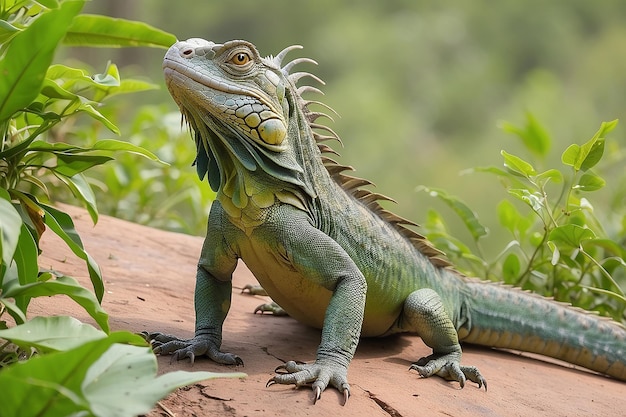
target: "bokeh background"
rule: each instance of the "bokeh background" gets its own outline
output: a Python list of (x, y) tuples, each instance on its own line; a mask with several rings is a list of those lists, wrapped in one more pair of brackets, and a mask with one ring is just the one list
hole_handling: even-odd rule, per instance
[[(305, 49), (292, 55), (312, 57), (320, 66), (301, 66), (325, 80), (323, 100), (341, 115), (329, 124), (342, 138), (345, 147), (334, 146), (342, 154), (341, 161), (356, 168), (356, 175), (372, 180), (377, 186), (376, 191), (391, 196), (399, 203), (391, 209), (420, 223), (429, 207), (447, 210), (426, 193), (415, 191), (419, 185), (442, 187), (477, 210), (486, 226), (496, 230), (495, 205), (506, 194), (495, 179), (482, 174), (460, 175), (462, 171), (475, 166), (502, 166), (501, 149), (525, 156), (516, 138), (500, 128), (503, 121), (523, 126), (526, 112), (534, 114), (554, 140), (544, 168), (559, 164), (561, 152), (571, 143), (583, 143), (591, 137), (602, 121), (623, 118), (626, 107), (626, 2), (619, 0), (592, 1), (584, 0), (418, 1), (414, 0), (308, 1), (239, 1), (94, 0), (83, 11), (143, 21), (175, 34), (179, 39), (200, 37), (220, 42), (241, 37), (255, 44), (263, 55), (275, 54), (288, 45), (301, 44)], [(193, 144), (185, 132), (157, 140), (159, 135), (180, 123), (177, 109), (164, 87), (161, 72), (162, 51), (143, 49), (98, 50), (73, 48), (64, 52), (101, 70), (109, 59), (121, 66), (122, 77), (146, 77), (162, 86), (160, 90), (117, 99), (118, 120), (133, 126), (125, 131), (143, 135), (142, 144), (173, 164), (166, 169), (150, 166), (139, 173), (145, 188), (153, 187), (157, 196), (163, 175), (173, 177), (192, 172)], [(199, 186), (185, 179), (185, 196), (161, 195), (140, 203), (125, 195), (123, 182), (117, 203), (100, 210), (147, 224), (202, 235), (206, 219), (208, 184), (201, 185), (203, 192), (192, 191)], [(608, 211), (625, 203), (623, 158), (603, 174), (608, 183), (599, 196)], [(133, 172), (122, 173), (119, 166), (105, 178), (104, 195), (115, 196), (113, 181), (132, 181)], [(611, 133), (611, 142), (624, 146), (624, 127)], [(151, 124), (167, 123), (160, 133), (151, 133)], [(451, 219), (451, 227), (466, 232)], [(138, 122), (137, 114), (143, 112), (145, 117)]]

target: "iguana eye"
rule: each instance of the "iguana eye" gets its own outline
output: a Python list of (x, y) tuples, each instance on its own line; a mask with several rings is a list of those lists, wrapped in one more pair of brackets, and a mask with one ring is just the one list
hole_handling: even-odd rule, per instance
[(236, 65), (243, 65), (247, 64), (250, 60), (251, 59), (249, 55), (244, 52), (240, 52), (236, 54), (230, 59), (230, 62)]

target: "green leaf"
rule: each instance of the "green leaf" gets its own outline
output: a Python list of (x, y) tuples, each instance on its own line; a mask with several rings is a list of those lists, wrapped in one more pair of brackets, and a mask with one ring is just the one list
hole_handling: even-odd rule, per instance
[(87, 342), (94, 340), (102, 339), (107, 337), (106, 333), (97, 329), (90, 325), (81, 322), (73, 317), (65, 316), (52, 316), (50, 317), (36, 317), (20, 325), (4, 330), (0, 330), (0, 338), (10, 341), (26, 350), (32, 347), (38, 349), (40, 353), (44, 353), (56, 351), (64, 351), (75, 348)]
[[(0, 384), (3, 388), (3, 397), (2, 411), (5, 416), (77, 416), (81, 410), (84, 416), (89, 409), (89, 405), (82, 391), (82, 383), (89, 368), (115, 343), (131, 343), (141, 346), (145, 346), (145, 342), (141, 337), (125, 332), (116, 332), (103, 339), (96, 340), (83, 344), (76, 348), (61, 352), (55, 352), (44, 355), (38, 355), (25, 362), (17, 363), (0, 371)], [(116, 398), (114, 402), (123, 402), (121, 398)], [(145, 350), (150, 348), (141, 348)]]
[(79, 173), (70, 177), (59, 177), (70, 189), (75, 197), (82, 201), (85, 205), (89, 213), (93, 223), (96, 224), (98, 220), (98, 212), (96, 198), (94, 192), (84, 175)]
[(606, 181), (601, 177), (594, 173), (593, 171), (589, 170), (583, 174), (579, 180), (577, 185), (572, 188), (577, 189), (583, 191), (594, 191), (598, 190), (602, 188), (606, 185)]
[(91, 149), (95, 150), (110, 151), (123, 151), (138, 154), (147, 158), (151, 160), (160, 162), (164, 164), (156, 155), (146, 149), (128, 142), (111, 139), (103, 139), (96, 142)]
[(570, 144), (566, 149), (561, 156), (561, 160), (564, 165), (575, 167), (580, 153), (580, 146), (576, 144)]
[(514, 155), (510, 154), (503, 150), (502, 149), (501, 153), (504, 158), (504, 165), (508, 170), (514, 174), (526, 177), (536, 176), (536, 172), (532, 165), (521, 158)]
[(17, 111), (28, 106), (37, 96), (43, 83), (46, 72), (52, 60), (57, 46), (67, 30), (73, 18), (79, 13), (83, 6), (85, 0), (66, 0), (57, 9), (53, 9), (41, 14), (26, 28), (14, 36), (0, 60), (0, 122), (9, 118)]
[(15, 35), (21, 30), (17, 28), (6, 21), (2, 20), (0, 20), (0, 44), (6, 43), (8, 41)]
[(14, 255), (14, 259), (18, 272), (19, 283), (23, 285), (38, 281), (37, 280), (39, 271), (38, 268), (38, 255), (39, 255), (37, 243), (26, 224), (22, 223), (21, 226), (21, 231), (17, 247)]
[(552, 241), (548, 241), (547, 244), (553, 254), (550, 261), (553, 266), (557, 265), (560, 259), (560, 252), (556, 244)]
[(510, 253), (505, 259), (502, 266), (502, 278), (505, 283), (511, 284), (515, 283), (519, 275), (521, 269), (521, 265), (518, 257), (515, 253)]
[[(502, 226), (508, 229), (513, 235), (517, 235), (524, 236), (533, 223), (533, 219), (524, 216), (518, 211), (514, 204), (507, 200), (502, 200), (497, 206), (497, 211), (499, 222)], [(535, 215), (531, 213), (531, 215)]]
[(559, 170), (555, 169), (549, 169), (537, 175), (537, 181), (542, 183), (543, 184), (547, 183), (547, 181), (551, 181), (555, 183), (561, 183), (563, 180), (563, 175)]
[[(0, 252), (2, 262), (6, 268), (11, 264), (18, 244), (21, 231), (22, 221), (20, 216), (11, 203), (8, 194), (5, 189), (0, 189)], [(0, 274), (0, 283), (2, 277)]]
[(95, 415), (106, 417), (114, 417), (122, 415), (141, 415), (150, 411), (159, 400), (177, 388), (199, 381), (221, 377), (242, 378), (247, 375), (240, 373), (228, 373), (222, 374), (207, 372), (192, 372), (180, 371), (169, 373), (155, 378), (157, 371), (156, 359), (148, 348), (116, 344), (103, 354), (89, 369), (82, 384), (83, 392)]
[(573, 248), (581, 248), (582, 241), (595, 238), (595, 234), (592, 230), (573, 224), (568, 224), (566, 225), (558, 226), (549, 233), (548, 238), (549, 241), (554, 242), (563, 246)]
[(46, 225), (66, 243), (76, 256), (86, 261), (87, 266), (90, 278), (98, 301), (101, 302), (104, 292), (102, 276), (98, 265), (84, 249), (81, 241), (75, 229), (70, 216), (50, 206), (43, 204), (39, 204), (45, 213), (44, 220)]
[(539, 213), (544, 206), (542, 194), (538, 193), (532, 193), (526, 189), (508, 189), (507, 192), (530, 206), (535, 212)]
[(177, 41), (175, 36), (144, 23), (96, 15), (83, 14), (76, 17), (73, 21), (67, 32), (64, 43), (69, 45), (82, 46), (118, 47), (133, 46), (140, 46), (168, 48)]
[(420, 189), (428, 193), (433, 197), (437, 197), (447, 204), (461, 219), (471, 234), (475, 241), (488, 234), (487, 230), (480, 222), (475, 212), (470, 209), (463, 201), (456, 197), (450, 195), (442, 189), (425, 187), (420, 187)]
[(570, 145), (564, 152), (561, 157), (563, 165), (571, 166), (577, 171), (586, 171), (596, 165), (601, 159), (604, 152), (605, 136), (617, 126), (617, 119), (610, 122), (603, 122), (598, 130), (591, 139), (581, 146), (574, 144)]
[(70, 177), (75, 175), (95, 166), (100, 165), (112, 160), (114, 159), (108, 156), (76, 154), (57, 153), (57, 166), (53, 168), (53, 170), (64, 176)]
[[(598, 138), (591, 143), (589, 142), (580, 147), (580, 157), (582, 157), (582, 161), (580, 162), (579, 169), (583, 171), (586, 171), (596, 165), (601, 159), (604, 152), (604, 148), (605, 142), (604, 138)], [(576, 167), (578, 168), (578, 163)]]
[(85, 98), (79, 96), (79, 100), (74, 102), (74, 104), (68, 108), (68, 113), (77, 112), (85, 112), (91, 117), (100, 122), (104, 125), (115, 134), (120, 134), (119, 128), (93, 107), (91, 103), (87, 102)]
[(44, 96), (52, 99), (75, 100), (79, 99), (77, 95), (65, 89), (60, 86), (53, 80), (46, 78), (41, 89), (40, 93)]
[(623, 259), (626, 259), (626, 249), (615, 241), (608, 239), (600, 239), (596, 238), (594, 239), (589, 239), (582, 242), (584, 248), (587, 249), (587, 247), (599, 247), (603, 249), (608, 252), (612, 253), (613, 255), (619, 257), (624, 263)]
[(522, 128), (517, 127), (507, 122), (503, 122), (501, 126), (503, 130), (514, 134), (520, 138), (528, 150), (538, 155), (543, 156), (547, 155), (550, 148), (551, 140), (546, 130), (531, 113), (527, 112), (526, 115), (526, 125)]
[(109, 333), (108, 315), (102, 308), (99, 301), (96, 297), (73, 278), (66, 276), (60, 276), (55, 279), (43, 280), (33, 283), (25, 285), (18, 285), (14, 282), (6, 286), (4, 296), (15, 298), (17, 303), (19, 299), (26, 300), (36, 297), (62, 295), (66, 295), (82, 307), (93, 318), (103, 331)]
[(116, 332), (105, 338), (88, 342), (71, 350), (36, 356), (25, 362), (0, 370), (0, 385), (3, 389), (2, 415), (15, 416), (31, 416), (40, 415), (59, 416), (96, 415), (100, 417), (141, 415), (149, 412), (158, 400), (179, 387), (204, 380), (220, 377), (246, 377), (242, 373), (221, 374), (206, 372), (189, 372), (179, 371), (158, 376), (156, 358), (142, 338), (127, 332)]

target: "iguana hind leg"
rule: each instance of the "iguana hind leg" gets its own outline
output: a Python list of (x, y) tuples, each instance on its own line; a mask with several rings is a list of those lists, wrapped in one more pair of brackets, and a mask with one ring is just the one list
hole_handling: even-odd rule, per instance
[(431, 289), (420, 289), (410, 294), (405, 301), (402, 319), (402, 327), (410, 331), (415, 332), (421, 337), (425, 344), (434, 349), (432, 354), (413, 363), (409, 369), (416, 370), (423, 377), (437, 375), (445, 379), (457, 381), (463, 387), (467, 379), (478, 384), (478, 386), (487, 388), (486, 381), (476, 367), (468, 366), (460, 366), (462, 353), (456, 330), (442, 303), (438, 294)]
[[(283, 308), (279, 306), (276, 302), (272, 301), (273, 302), (262, 304), (256, 307), (253, 313), (255, 314), (259, 311), (262, 315), (267, 312), (274, 316), (287, 316), (288, 314)], [(240, 293), (245, 294), (265, 296), (269, 296), (268, 295), (264, 288), (260, 285), (256, 285), (246, 284)]]

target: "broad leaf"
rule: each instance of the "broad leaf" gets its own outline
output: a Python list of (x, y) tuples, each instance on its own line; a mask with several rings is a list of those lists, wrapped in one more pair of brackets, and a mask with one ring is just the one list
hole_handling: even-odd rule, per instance
[(532, 165), (526, 161), (521, 158), (514, 155), (510, 154), (503, 150), (502, 149), (501, 153), (504, 159), (504, 165), (507, 169), (513, 173), (521, 176), (528, 177), (535, 176), (536, 172)]
[[(43, 280), (33, 283), (25, 285), (18, 285), (14, 281), (10, 285), (6, 285), (4, 296), (16, 299), (16, 304), (24, 309), (30, 299), (37, 297), (45, 296), (66, 295), (82, 307), (96, 322), (105, 332), (109, 331), (108, 317), (107, 313), (103, 310), (98, 299), (89, 291), (81, 285), (73, 278), (66, 276), (60, 276), (55, 279)], [(51, 274), (45, 275), (41, 278), (52, 277)]]
[(240, 373), (228, 373), (222, 374), (207, 372), (194, 372), (178, 371), (165, 374), (155, 378), (157, 371), (157, 365), (156, 360), (149, 348), (116, 344), (103, 354), (89, 369), (82, 384), (83, 392), (93, 413), (101, 417), (114, 417), (124, 415), (140, 415), (149, 412), (154, 406), (158, 400), (177, 388), (199, 381), (221, 377), (242, 378), (247, 375)]
[(92, 148), (93, 150), (112, 151), (123, 151), (138, 154), (147, 158), (154, 161), (164, 162), (160, 161), (158, 157), (154, 154), (146, 149), (128, 142), (121, 141), (113, 139), (103, 139), (98, 141), (94, 144)]
[(452, 208), (461, 219), (473, 237), (475, 241), (488, 234), (487, 230), (480, 222), (475, 212), (470, 209), (465, 203), (458, 198), (450, 195), (442, 189), (424, 187), (420, 187), (426, 192), (430, 194), (431, 196), (440, 198), (443, 201), (451, 208)]
[(36, 240), (29, 229), (26, 224), (22, 223), (20, 236), (14, 256), (14, 261), (17, 268), (19, 281), (21, 285), (32, 283), (37, 281), (39, 271), (38, 268), (38, 256), (39, 254)]
[[(18, 243), (21, 230), (22, 221), (20, 216), (11, 203), (9, 196), (5, 189), (0, 189), (0, 253), (2, 256), (2, 262), (7, 268), (11, 263)], [(0, 274), (0, 282), (2, 277)]]
[(67, 32), (63, 43), (76, 46), (93, 46), (110, 47), (139, 46), (158, 47), (167, 48), (176, 42), (176, 37), (173, 35), (153, 27), (145, 23), (96, 15), (83, 14), (76, 17), (73, 21)]
[(591, 139), (581, 146), (574, 144), (570, 145), (562, 154), (562, 162), (566, 165), (571, 166), (577, 171), (586, 171), (596, 165), (601, 159), (604, 152), (605, 136), (617, 126), (617, 120), (609, 122), (603, 122), (598, 130)]
[(70, 189), (75, 197), (84, 203), (94, 224), (98, 223), (98, 212), (95, 194), (94, 194), (93, 190), (84, 175), (79, 173), (70, 177), (65, 177), (63, 176), (59, 177)]
[(545, 156), (548, 152), (550, 148), (551, 140), (546, 130), (531, 113), (527, 112), (526, 115), (526, 125), (522, 128), (517, 127), (507, 122), (503, 122), (502, 125), (503, 130), (514, 134), (520, 138), (528, 150), (540, 156)]
[[(89, 368), (115, 343), (130, 343), (145, 347), (145, 342), (141, 337), (125, 332), (116, 332), (103, 339), (88, 342), (68, 351), (58, 352), (35, 356), (26, 362), (17, 363), (7, 368), (0, 370), (0, 384), (3, 388), (2, 414), (9, 416), (76, 416), (78, 411), (88, 412), (89, 406), (82, 392), (82, 383)], [(122, 398), (117, 398), (112, 401), (122, 402)]]
[(114, 159), (114, 158), (108, 156), (76, 154), (57, 153), (57, 166), (53, 168), (53, 170), (64, 176), (70, 177), (75, 175), (95, 166), (103, 164)]
[(87, 342), (94, 340), (103, 339), (107, 337), (106, 333), (97, 329), (90, 325), (81, 322), (73, 317), (65, 316), (52, 316), (50, 317), (36, 317), (20, 325), (4, 330), (0, 330), (0, 338), (8, 340), (24, 349), (28, 349), (33, 346), (41, 353), (45, 353), (55, 351), (64, 351), (75, 348)]
[(43, 83), (47, 69), (52, 60), (57, 46), (65, 34), (73, 18), (79, 13), (83, 6), (85, 0), (66, 0), (58, 8), (47, 11), (39, 16), (27, 27), (13, 37), (0, 61), (0, 116), (0, 122), (9, 118), (17, 111), (28, 106), (37, 96)]
[(34, 357), (25, 363), (19, 363), (0, 371), (0, 384), (3, 388), (2, 413), (11, 416), (32, 416), (39, 415), (60, 416), (95, 415), (100, 417), (141, 415), (149, 412), (158, 400), (179, 387), (204, 380), (219, 377), (246, 377), (242, 373), (221, 374), (206, 372), (190, 372), (178, 371), (157, 377), (157, 364), (155, 356), (142, 338), (127, 332), (116, 332), (105, 338), (88, 342), (68, 351), (51, 353)]
[(602, 188), (606, 185), (606, 181), (601, 177), (594, 173), (593, 171), (589, 170), (584, 173), (579, 180), (578, 183), (574, 188), (583, 191), (594, 191), (598, 190)]
[(526, 189), (508, 189), (507, 192), (522, 201), (529, 205), (535, 212), (539, 213), (544, 206), (544, 201), (543, 196), (539, 193), (532, 193)]
[(521, 265), (518, 257), (515, 253), (510, 253), (505, 259), (502, 266), (502, 278), (506, 284), (512, 284), (516, 283), (518, 277), (521, 269)]
[(563, 176), (561, 172), (556, 169), (549, 169), (537, 175), (537, 181), (542, 182), (540, 183), (545, 184), (549, 181), (551, 181), (555, 183), (561, 183), (563, 180)]
[(90, 278), (98, 301), (101, 302), (104, 292), (102, 276), (98, 265), (84, 249), (81, 241), (74, 227), (74, 224), (70, 216), (48, 205), (40, 204), (45, 212), (44, 220), (46, 225), (66, 243), (76, 256), (86, 261), (87, 266)]
[(580, 248), (583, 241), (586, 240), (595, 238), (595, 234), (592, 230), (573, 224), (566, 224), (568, 225), (559, 226), (552, 230), (548, 236), (548, 240), (565, 247), (576, 248)]

